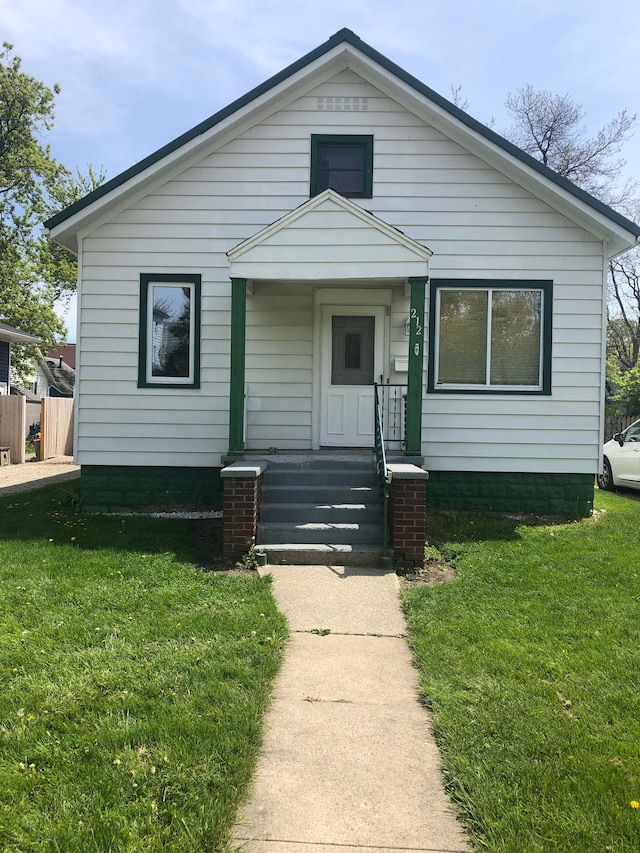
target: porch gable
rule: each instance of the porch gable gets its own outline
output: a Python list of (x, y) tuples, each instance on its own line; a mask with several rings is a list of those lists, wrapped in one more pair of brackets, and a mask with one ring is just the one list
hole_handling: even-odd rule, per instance
[(428, 263), (433, 252), (333, 190), (329, 189), (307, 201), (278, 220), (242, 242), (228, 252), (231, 279), (297, 281), (384, 280), (402, 280), (428, 276)]

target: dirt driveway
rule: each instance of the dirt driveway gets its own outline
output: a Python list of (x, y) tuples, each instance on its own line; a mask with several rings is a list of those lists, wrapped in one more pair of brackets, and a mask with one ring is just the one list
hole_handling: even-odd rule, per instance
[(80, 466), (73, 464), (73, 458), (69, 456), (62, 456), (40, 461), (28, 461), (23, 464), (16, 464), (0, 467), (0, 496), (30, 490), (54, 483), (78, 478), (80, 474)]

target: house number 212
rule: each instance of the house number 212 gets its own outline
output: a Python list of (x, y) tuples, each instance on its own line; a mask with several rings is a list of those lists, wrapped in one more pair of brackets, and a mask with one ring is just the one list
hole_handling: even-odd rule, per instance
[(420, 323), (416, 309), (412, 307), (411, 312), (411, 320), (415, 320), (415, 333), (418, 337), (422, 335), (422, 327)]

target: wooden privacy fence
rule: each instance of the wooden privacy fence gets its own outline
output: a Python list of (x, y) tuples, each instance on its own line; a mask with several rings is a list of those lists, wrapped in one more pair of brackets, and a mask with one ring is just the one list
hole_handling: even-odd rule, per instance
[(0, 395), (0, 447), (9, 447), (12, 464), (25, 462), (26, 411), (25, 398), (20, 396)]
[(46, 459), (56, 456), (73, 454), (73, 413), (74, 399), (68, 398), (44, 397), (41, 402), (41, 441), (39, 459)]
[(605, 418), (605, 423), (604, 438), (605, 442), (611, 439), (615, 433), (621, 432), (637, 419), (637, 417), (624, 416), (620, 415), (607, 415)]

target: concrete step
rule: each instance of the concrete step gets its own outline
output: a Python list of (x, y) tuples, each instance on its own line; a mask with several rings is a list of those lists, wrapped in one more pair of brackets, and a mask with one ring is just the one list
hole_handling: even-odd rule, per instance
[(267, 544), (258, 546), (258, 550), (266, 555), (267, 564), (294, 565), (329, 565), (379, 567), (383, 562), (383, 556), (381, 547), (362, 545), (331, 545), (312, 543), (290, 544)]
[(293, 503), (281, 502), (270, 503), (263, 500), (260, 511), (260, 519), (262, 523), (279, 522), (322, 522), (329, 523), (352, 522), (361, 523), (365, 522), (376, 523), (381, 520), (381, 508), (379, 503), (307, 503), (297, 502)]
[(355, 565), (378, 565), (381, 558), (382, 522), (380, 490), (372, 455), (353, 456), (343, 454), (269, 459), (264, 477), (256, 546), (267, 554), (268, 561), (304, 564), (320, 560), (325, 563), (334, 559), (337, 563)]
[(359, 503), (379, 505), (381, 500), (379, 487), (377, 483), (373, 486), (354, 485), (353, 482), (345, 485), (321, 485), (311, 486), (302, 484), (298, 485), (270, 485), (268, 481), (263, 484), (262, 493), (262, 503), (301, 503), (317, 505), (322, 504), (354, 504)]
[(369, 523), (287, 523), (283, 522), (269, 523), (258, 523), (257, 546), (282, 543), (297, 544), (305, 543), (335, 545), (367, 545), (380, 546), (382, 539), (381, 524)]
[[(308, 471), (320, 469), (332, 469), (371, 470), (375, 465), (374, 453), (367, 453), (357, 456), (340, 455), (286, 456), (272, 456), (260, 457), (260, 461), (267, 463), (267, 470), (303, 470)], [(243, 458), (247, 461), (251, 461), (252, 457), (248, 455)]]
[(378, 483), (376, 471), (370, 466), (366, 468), (351, 468), (347, 467), (331, 468), (293, 468), (277, 465), (268, 467), (265, 473), (264, 481), (265, 485), (272, 486), (302, 485), (309, 486), (351, 486), (355, 483), (361, 486), (373, 487)]

